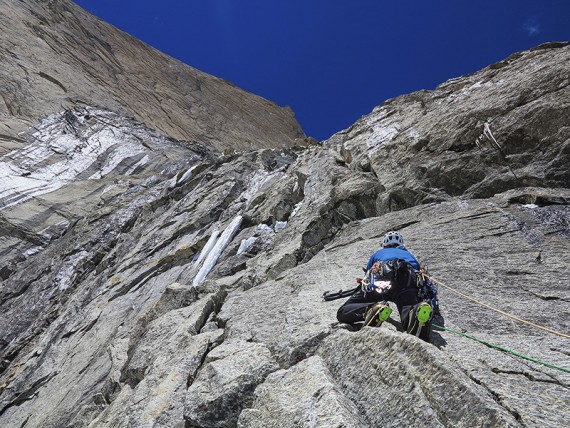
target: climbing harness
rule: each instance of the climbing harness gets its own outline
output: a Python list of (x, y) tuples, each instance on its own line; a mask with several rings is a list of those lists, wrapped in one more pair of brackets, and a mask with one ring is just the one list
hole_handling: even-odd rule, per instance
[(443, 287), (471, 301), (489, 309), (505, 316), (519, 322), (524, 323), (531, 326), (548, 332), (554, 334), (570, 339), (570, 335), (556, 331), (520, 318), (486, 304), (475, 299), (453, 288), (446, 285), (441, 282), (434, 279), (435, 278), (430, 277), (430, 279), (438, 285)]
[(503, 347), (495, 345), (462, 332), (445, 327), (434, 324), (433, 325), (434, 328), (443, 330), (465, 337), (485, 345), (491, 348), (500, 350), (502, 351), (524, 359), (533, 362), (543, 365), (547, 367), (559, 370), (570, 373), (570, 369), (562, 367), (549, 363), (524, 355)]
[(422, 266), (419, 271), (415, 271), (416, 282), (416, 286), (418, 290), (418, 296), (421, 301), (426, 302), (430, 304), (433, 310), (434, 314), (440, 314), (438, 295), (438, 291), (436, 283), (432, 280), (429, 274), (428, 270), (426, 266)]
[(373, 291), (380, 292), (386, 292), (391, 286), (391, 280), (384, 281), (380, 278), (387, 278), (391, 277), (393, 281), (405, 281), (401, 288), (407, 290), (413, 287), (417, 289), (418, 301), (425, 302), (430, 305), (434, 315), (440, 314), (436, 283), (429, 276), (427, 268), (422, 266), (419, 271), (403, 260), (395, 259), (387, 262), (377, 262), (373, 264), (370, 270), (366, 271), (365, 278), (357, 278), (358, 286), (352, 289), (346, 290), (340, 290), (336, 292), (330, 291), (325, 291), (322, 296), (324, 301), (330, 301), (351, 296), (359, 290), (365, 294)]

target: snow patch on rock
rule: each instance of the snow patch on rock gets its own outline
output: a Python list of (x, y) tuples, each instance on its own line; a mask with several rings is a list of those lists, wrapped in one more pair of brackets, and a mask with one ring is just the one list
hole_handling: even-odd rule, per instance
[(220, 232), (216, 230), (212, 234), (197, 259), (196, 264), (199, 265), (207, 257), (219, 238)]
[(181, 176), (178, 174), (171, 179), (169, 185), (169, 189), (172, 189), (183, 184), (187, 182), (193, 177), (193, 173), (198, 166), (198, 164), (195, 164), (182, 174)]

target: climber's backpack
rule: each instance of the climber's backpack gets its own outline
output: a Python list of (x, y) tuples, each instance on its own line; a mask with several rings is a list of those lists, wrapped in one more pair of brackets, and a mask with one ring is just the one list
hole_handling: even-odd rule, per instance
[(433, 280), (429, 276), (427, 267), (423, 266), (418, 270), (405, 261), (400, 259), (396, 259), (386, 262), (382, 262), (382, 271), (381, 276), (389, 278), (398, 283), (399, 289), (407, 289), (414, 286), (417, 290), (418, 297), (420, 302), (427, 302), (432, 306), (435, 315), (439, 313), (439, 304), (438, 300), (437, 287)]

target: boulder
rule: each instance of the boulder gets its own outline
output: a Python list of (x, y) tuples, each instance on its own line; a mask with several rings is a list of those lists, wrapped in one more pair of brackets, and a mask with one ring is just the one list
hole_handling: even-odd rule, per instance
[(269, 375), (265, 381), (255, 391), (255, 399), (252, 407), (241, 411), (237, 426), (254, 428), (301, 427), (361, 427), (367, 425), (354, 403), (347, 399), (337, 384), (320, 357), (312, 356), (287, 370), (280, 370)]
[(235, 426), (241, 410), (251, 402), (254, 389), (258, 384), (262, 383), (267, 375), (277, 370), (278, 366), (267, 347), (261, 344), (238, 341), (224, 341), (224, 343), (210, 352), (206, 357), (202, 367), (187, 390), (184, 411), (184, 416), (187, 422), (187, 426), (202, 427), (228, 427)]

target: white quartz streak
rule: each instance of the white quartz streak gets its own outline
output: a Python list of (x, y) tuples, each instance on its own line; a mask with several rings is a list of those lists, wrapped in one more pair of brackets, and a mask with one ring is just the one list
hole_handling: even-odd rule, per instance
[[(86, 138), (63, 132), (65, 121), (63, 113), (57, 113), (45, 119), (35, 127), (36, 131), (33, 135), (33, 142), (27, 146), (0, 157), (0, 210), (25, 201), (37, 196), (58, 190), (66, 184), (79, 180), (89, 169), (93, 171), (87, 179), (99, 179), (109, 174), (126, 159), (140, 156), (140, 160), (123, 175), (129, 175), (137, 168), (149, 162), (149, 157), (139, 139), (134, 136), (129, 128), (116, 127), (112, 129), (108, 128), (93, 128), (91, 133)], [(106, 112), (93, 110), (92, 114), (104, 116)]]

